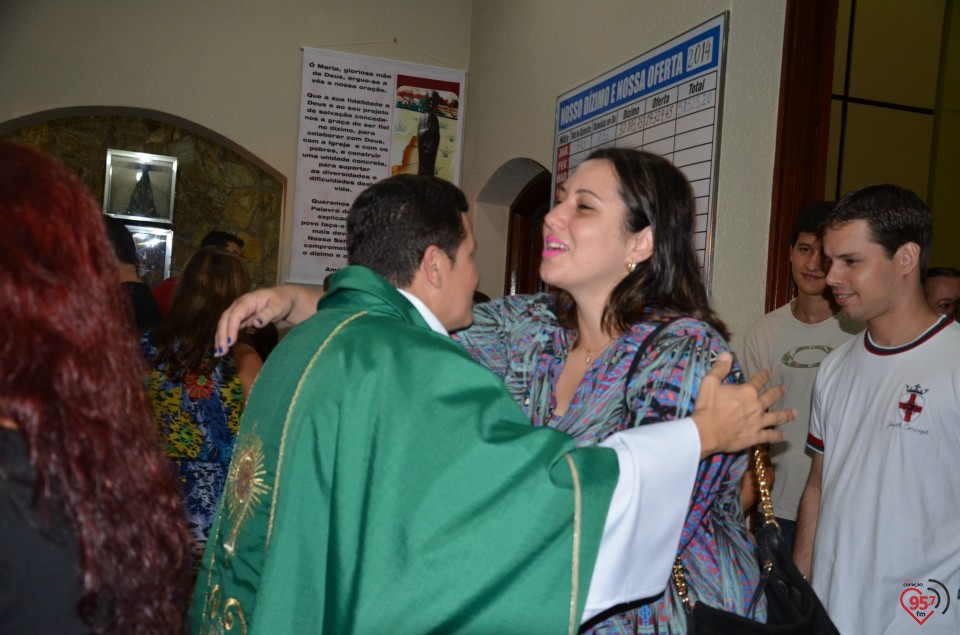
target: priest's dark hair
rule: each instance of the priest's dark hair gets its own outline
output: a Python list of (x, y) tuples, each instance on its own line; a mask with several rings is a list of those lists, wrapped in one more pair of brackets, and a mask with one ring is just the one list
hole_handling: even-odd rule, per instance
[(369, 187), (358, 196), (347, 216), (347, 247), (349, 264), (368, 267), (398, 287), (408, 286), (412, 281), (428, 247), (436, 245), (455, 263), (458, 248), (466, 238), (466, 230), (461, 215), (467, 212), (468, 206), (464, 195), (455, 185), (438, 177), (402, 174), (383, 180)]
[[(136, 334), (129, 318), (128, 292), (117, 282), (117, 263), (98, 205), (81, 181), (61, 163), (32, 147), (0, 141), (0, 215), (5, 229), (0, 233), (0, 369), (0, 418), (10, 422), (23, 437), (35, 476), (35, 513), (44, 519), (50, 509), (62, 510), (70, 525), (67, 535), (76, 540), (79, 562), (78, 581), (84, 595), (79, 607), (72, 607), (95, 633), (180, 633), (189, 590), (185, 586), (190, 544), (176, 481), (159, 443), (142, 385), (144, 369)], [(0, 465), (0, 483), (7, 474), (8, 465)]]

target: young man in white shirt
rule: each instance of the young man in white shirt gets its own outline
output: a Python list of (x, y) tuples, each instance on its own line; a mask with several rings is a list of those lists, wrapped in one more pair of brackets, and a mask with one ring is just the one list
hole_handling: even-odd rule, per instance
[(787, 544), (792, 548), (796, 527), (797, 508), (809, 473), (811, 459), (805, 448), (810, 416), (810, 408), (814, 382), (820, 363), (826, 355), (862, 329), (862, 325), (850, 321), (840, 313), (826, 284), (826, 275), (822, 266), (822, 245), (820, 227), (835, 202), (817, 201), (805, 208), (795, 220), (790, 237), (790, 263), (797, 294), (791, 301), (754, 322), (747, 331), (740, 362), (749, 376), (765, 369), (770, 371), (774, 383), (785, 386), (787, 391), (779, 406), (796, 409), (798, 414), (797, 423), (791, 428), (785, 429), (785, 440), (770, 447), (770, 454), (776, 474), (772, 495), (776, 516)]
[(801, 504), (794, 557), (802, 573), (812, 576), (813, 586), (841, 632), (869, 635), (956, 634), (960, 629), (956, 602), (960, 579), (960, 462), (960, 326), (950, 318), (936, 315), (926, 303), (920, 275), (928, 263), (932, 244), (932, 219), (926, 206), (914, 193), (889, 184), (864, 187), (845, 196), (827, 218), (823, 249), (830, 264), (826, 280), (838, 305), (849, 318), (867, 323), (867, 330), (836, 349), (822, 362), (815, 385), (808, 447), (815, 452)]

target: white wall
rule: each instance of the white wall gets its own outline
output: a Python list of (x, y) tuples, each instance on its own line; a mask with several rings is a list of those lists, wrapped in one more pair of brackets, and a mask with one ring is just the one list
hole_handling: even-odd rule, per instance
[[(529, 157), (550, 168), (555, 97), (726, 10), (731, 11), (721, 149), (714, 279), (715, 304), (736, 334), (762, 313), (784, 12), (784, 0), (355, 0), (349, 3), (329, 0), (276, 0), (270, 3), (178, 0), (153, 3), (100, 0), (3, 0), (0, 4), (0, 123), (53, 108), (106, 105), (145, 108), (171, 113), (211, 129), (251, 152), (287, 177), (286, 219), (292, 215), (300, 93), (301, 45), (469, 70), (462, 186), (472, 202), (497, 167), (512, 158)], [(507, 219), (482, 212), (476, 213), (482, 288), (489, 293), (502, 289)], [(288, 244), (289, 226), (285, 227), (283, 244)]]
[[(475, 0), (474, 5), (463, 187), (472, 200), (497, 168), (510, 158), (530, 157), (550, 169), (556, 96), (609, 70), (727, 10), (731, 12), (721, 139), (713, 287), (715, 305), (736, 335), (763, 313), (767, 250), (785, 2), (766, 0), (691, 0), (681, 1), (591, 0)], [(491, 294), (502, 290), (507, 219), (480, 208), (475, 218), (482, 289)]]
[(302, 45), (418, 63), (466, 69), (469, 63), (471, 0), (275, 0), (271, 2), (229, 2), (225, 0), (167, 0), (160, 2), (109, 0), (0, 0), (0, 123), (57, 107), (114, 106), (145, 108), (168, 113), (207, 127), (241, 146), (286, 176), (285, 225), (282, 237), (281, 279), (285, 278), (295, 182), (300, 98)]

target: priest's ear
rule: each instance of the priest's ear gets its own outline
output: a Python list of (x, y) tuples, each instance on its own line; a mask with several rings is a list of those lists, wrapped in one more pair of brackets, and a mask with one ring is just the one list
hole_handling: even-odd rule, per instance
[(449, 258), (445, 252), (436, 245), (429, 245), (425, 251), (417, 272), (417, 277), (420, 278), (420, 282), (428, 285), (434, 289), (440, 289), (443, 285), (446, 270), (449, 266)]

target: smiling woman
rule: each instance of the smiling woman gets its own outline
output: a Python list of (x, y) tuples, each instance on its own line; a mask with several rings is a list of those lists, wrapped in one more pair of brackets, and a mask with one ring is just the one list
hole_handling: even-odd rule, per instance
[(626, 207), (620, 194), (619, 181), (612, 165), (607, 161), (591, 160), (581, 165), (568, 181), (559, 186), (556, 204), (544, 219), (544, 249), (540, 276), (547, 283), (570, 293), (587, 294), (605, 299), (626, 274), (628, 263), (635, 263), (650, 259), (651, 233), (648, 222), (641, 216), (637, 223), (638, 229), (632, 232), (627, 229)]
[[(542, 279), (562, 291), (559, 295), (513, 296), (476, 306), (473, 326), (454, 336), (478, 361), (500, 376), (533, 425), (552, 427), (571, 434), (580, 446), (594, 445), (621, 429), (683, 417), (692, 411), (701, 380), (718, 354), (728, 350), (726, 328), (710, 307), (694, 251), (692, 237), (695, 208), (689, 185), (679, 169), (659, 156), (627, 149), (606, 149), (593, 153), (559, 189), (556, 204), (545, 218)], [(738, 484), (746, 463), (743, 455), (717, 455), (702, 462), (677, 553), (693, 600), (745, 614), (757, 582), (757, 564), (742, 521)], [(673, 583), (663, 598), (646, 604), (615, 607), (594, 620), (590, 633), (686, 633), (686, 619)], [(766, 607), (760, 606), (753, 617), (764, 620)], [(727, 381), (739, 381), (738, 372)]]

